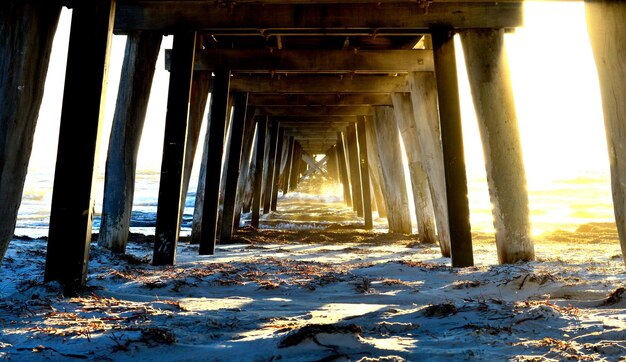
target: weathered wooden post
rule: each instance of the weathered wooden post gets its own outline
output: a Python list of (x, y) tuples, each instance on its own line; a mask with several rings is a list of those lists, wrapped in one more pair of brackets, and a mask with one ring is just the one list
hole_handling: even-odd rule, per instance
[(300, 169), (299, 171), (301, 160), (301, 147), (298, 141), (294, 141), (294, 148), (290, 171), (289, 190), (291, 191), (296, 190), (299, 179), (299, 175)]
[(0, 206), (0, 263), (1, 263), (14, 233), (18, 211), (21, 201), (39, 111), (42, 100), (52, 45), (61, 11), (61, 4), (57, 2), (6, 0), (0, 3)]
[(382, 173), (383, 190), (389, 228), (389, 233), (396, 233), (411, 234), (412, 230), (411, 220), (403, 166), (402, 162), (399, 132), (395, 122), (393, 108), (388, 106), (376, 106), (375, 109), (374, 123), (375, 131), (373, 135), (376, 140)]
[(240, 168), (244, 127), (247, 110), (247, 103), (248, 93), (237, 92), (234, 96), (234, 111), (230, 136), (230, 146), (228, 163), (225, 175), (225, 193), (220, 236), (220, 243), (228, 243), (232, 239), (234, 215), (237, 195), (237, 190)]
[(205, 71), (194, 71), (191, 92), (190, 104), (189, 108), (188, 127), (185, 156), (182, 191), (181, 196), (181, 208), (179, 217), (181, 224), (184, 212), (195, 156), (200, 136), (200, 132), (209, 94), (211, 88), (212, 76), (211, 72)]
[(356, 128), (354, 124), (350, 124), (346, 130), (348, 155), (350, 171), (350, 177), (352, 194), (353, 208), (359, 217), (363, 217), (363, 196), (361, 184), (360, 164), (359, 159), (359, 153), (356, 134)]
[(283, 149), (284, 137), (284, 128), (278, 127), (277, 143), (276, 146), (274, 167), (273, 182), (271, 197), (271, 201), (270, 208), (271, 211), (276, 211), (277, 205), (278, 191), (280, 184), (279, 179), (282, 160)]
[(421, 241), (427, 243), (437, 243), (434, 213), (427, 174), (423, 166), (421, 153), (417, 131), (417, 126), (414, 117), (410, 96), (402, 93), (393, 93), (392, 98), (395, 114), (395, 119), (404, 143), (408, 164), (415, 208), (417, 225)]
[(361, 182), (361, 186), (363, 198), (363, 203), (364, 225), (365, 229), (369, 230), (373, 229), (373, 225), (371, 201), (370, 186), (369, 165), (367, 151), (367, 147), (365, 123), (365, 117), (360, 116), (356, 125), (357, 139), (359, 147), (359, 154)]
[(124, 253), (128, 238), (134, 193), (137, 157), (147, 109), (154, 73), (162, 38), (160, 33), (145, 31), (136, 31), (127, 35), (127, 39), (124, 60), (109, 144), (106, 166), (104, 186), (104, 196), (98, 245), (118, 253)]
[(107, 70), (115, 11), (115, 0), (95, 0), (88, 2), (76, 3), (73, 9), (59, 138), (50, 220), (45, 272), (45, 281), (59, 281), (68, 293), (73, 293), (85, 285), (87, 273), (94, 201), (93, 196), (93, 181), (97, 172), (98, 147), (104, 107), (105, 86), (107, 82)]
[(350, 187), (350, 183), (345, 152), (342, 132), (337, 132), (337, 148), (338, 162), (341, 182), (343, 186), (343, 193), (345, 202), (348, 207), (352, 207), (352, 200)]
[(215, 76), (213, 81), (213, 85), (209, 115), (209, 121), (207, 129), (208, 135), (207, 149), (206, 152), (208, 156), (206, 162), (205, 169), (206, 175), (204, 191), (204, 200), (202, 210), (202, 218), (200, 230), (200, 240), (199, 255), (210, 255), (214, 254), (218, 214), (219, 212), (219, 198), (224, 140), (224, 131), (229, 109), (230, 70), (221, 69), (214, 72)]
[(468, 194), (465, 166), (458, 85), (453, 34), (447, 30), (439, 30), (432, 33), (437, 88), (438, 93), (441, 136), (445, 169), (445, 176), (451, 246), (452, 267), (464, 267), (473, 265), (473, 257)]
[(325, 155), (327, 159), (327, 168), (328, 174), (330, 178), (333, 182), (337, 182), (338, 180), (337, 161), (336, 152), (336, 148), (337, 147), (333, 146), (325, 153)]
[(237, 199), (235, 209), (235, 214), (233, 222), (233, 227), (238, 228), (240, 224), (241, 214), (247, 201), (246, 189), (250, 180), (251, 158), (253, 146), (255, 126), (254, 116), (255, 112), (254, 106), (248, 106), (244, 128), (241, 162), (241, 170), (239, 175), (237, 191)]
[(257, 117), (257, 127), (255, 159), (255, 166), (253, 170), (252, 180), (253, 186), (252, 217), (251, 215), (251, 226), (255, 228), (259, 228), (261, 195), (262, 191), (262, 181), (264, 157), (264, 153), (267, 129), (267, 117)]
[[(203, 150), (201, 162), (198, 179), (198, 185), (196, 191), (196, 195), (194, 203), (194, 210), (192, 224), (191, 244), (200, 244), (202, 224), (202, 220), (205, 200), (204, 193), (206, 189), (206, 185), (207, 165), (211, 163), (209, 162), (210, 152), (214, 150), (209, 145), (211, 138), (211, 107), (209, 107), (208, 122), (203, 144)], [(225, 131), (221, 145), (222, 149), (226, 136), (225, 130), (230, 119), (230, 112), (232, 104), (232, 97), (229, 95), (227, 99), (226, 112), (225, 120), (226, 124), (216, 127), (220, 127)], [(219, 177), (221, 181), (221, 172), (220, 170)], [(213, 83), (210, 88), (214, 88)], [(220, 185), (220, 192), (221, 190), (221, 183)]]
[(272, 196), (274, 187), (275, 163), (278, 139), (278, 124), (275, 122), (271, 122), (269, 129), (270, 138), (269, 143), (269, 152), (267, 157), (265, 161), (267, 168), (267, 172), (265, 173), (264, 188), (263, 199), (264, 197), (263, 206), (263, 214), (267, 214), (270, 213)]
[(368, 160), (370, 164), (370, 175), (372, 182), (372, 186), (374, 190), (374, 194), (376, 201), (378, 216), (385, 219), (387, 216), (384, 196), (385, 192), (383, 190), (384, 186), (382, 173), (382, 169), (378, 152), (377, 141), (373, 118), (368, 116), (365, 123), (367, 144), (371, 146), (367, 148), (368, 154)]
[(162, 162), (155, 232), (155, 241), (152, 265), (174, 265), (176, 258), (176, 250), (180, 226), (179, 213), (180, 215), (183, 172), (185, 153), (190, 95), (195, 53), (195, 46), (196, 36), (195, 32), (182, 32), (174, 34), (169, 86)]
[(504, 41), (504, 29), (472, 29), (461, 32), (461, 37), (471, 89), (485, 156), (487, 177), (496, 233), (496, 241), (499, 263), (507, 263), (534, 260), (535, 256), (530, 224), (527, 187), (521, 144), (508, 63)]
[(626, 3), (619, 1), (585, 1), (585, 6), (587, 25), (593, 53), (597, 69), (603, 106), (604, 118), (611, 170), (612, 188), (614, 210), (622, 252), (626, 263), (626, 144), (625, 140), (626, 130), (626, 61), (625, 57), (626, 51)]
[(282, 182), (283, 184), (283, 194), (287, 194), (289, 187), (290, 177), (291, 173), (292, 161), (294, 154), (295, 141), (294, 136), (290, 136), (288, 140), (288, 151), (286, 164)]
[(442, 256), (450, 258), (450, 237), (444, 163), (440, 129), (436, 79), (433, 72), (411, 72), (408, 78), (414, 116), (423, 165), (428, 177), (431, 197), (436, 221), (438, 238)]

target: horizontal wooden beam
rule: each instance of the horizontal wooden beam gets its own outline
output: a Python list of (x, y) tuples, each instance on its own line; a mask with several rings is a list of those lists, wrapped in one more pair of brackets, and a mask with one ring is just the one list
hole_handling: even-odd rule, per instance
[(392, 105), (391, 95), (383, 93), (367, 93), (347, 94), (343, 93), (331, 94), (264, 94), (256, 93), (249, 96), (249, 105), (260, 106), (291, 106), (314, 105), (341, 106), (349, 106), (368, 105), (375, 106)]
[[(283, 73), (287, 72), (306, 73), (345, 73), (349, 72), (366, 74), (371, 73), (392, 73), (418, 71), (434, 71), (433, 50), (325, 50), (321, 49), (317, 50), (229, 49), (209, 49), (196, 53), (195, 64), (195, 71), (210, 71), (227, 68), (233, 72), (258, 73)], [(166, 69), (169, 70), (171, 50), (166, 50)]]
[(284, 117), (278, 116), (276, 117), (271, 117), (270, 120), (272, 122), (278, 122), (281, 126), (316, 125), (337, 125), (337, 126), (341, 125), (346, 126), (353, 123), (357, 122), (357, 117), (353, 116), (339, 116), (330, 118), (322, 116), (311, 116), (289, 117)]
[(367, 75), (362, 75), (351, 77), (342, 77), (334, 75), (317, 75), (315, 76), (287, 76), (274, 78), (257, 76), (234, 76), (231, 81), (231, 91), (255, 93), (366, 93), (381, 93), (408, 92), (408, 88), (405, 75), (393, 76)]
[(157, 30), (169, 33), (178, 29), (192, 29), (210, 33), (219, 29), (240, 30), (248, 30), (263, 29), (268, 32), (274, 29), (318, 29), (323, 30), (361, 28), (370, 29), (395, 28), (427, 29), (437, 27), (464, 28), (512, 28), (521, 26), (523, 19), (522, 3), (479, 2), (430, 3), (426, 9), (422, 2), (391, 3), (383, 2), (351, 4), (347, 3), (317, 4), (260, 3), (240, 4), (236, 2), (228, 2), (229, 6), (218, 6), (212, 1), (184, 0), (118, 0), (115, 21), (115, 31), (120, 34), (135, 30)]
[(372, 107), (368, 106), (256, 106), (256, 115), (263, 115), (289, 117), (316, 116), (331, 117), (335, 117), (367, 115), (373, 115)]

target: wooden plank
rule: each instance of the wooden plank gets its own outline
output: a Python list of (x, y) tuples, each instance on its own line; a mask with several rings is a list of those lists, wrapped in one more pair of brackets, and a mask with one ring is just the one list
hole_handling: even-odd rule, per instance
[(402, 162), (399, 131), (395, 123), (393, 107), (375, 107), (375, 114), (373, 121), (375, 132), (374, 136), (377, 146), (382, 172), (382, 181), (384, 184), (383, 190), (389, 228), (389, 233), (395, 233), (412, 234), (412, 229), (405, 178), (404, 169)]
[(361, 183), (359, 152), (356, 134), (356, 128), (355, 124), (350, 124), (346, 130), (346, 141), (348, 153), (348, 159), (350, 174), (350, 178), (352, 194), (353, 208), (356, 212), (358, 217), (363, 217), (363, 197)]
[(253, 196), (252, 207), (251, 226), (255, 228), (259, 228), (261, 198), (262, 194), (262, 181), (264, 158), (264, 153), (267, 130), (267, 117), (257, 117), (257, 130), (255, 152), (255, 166), (252, 171)]
[(278, 190), (280, 186), (280, 181), (279, 181), (283, 150), (284, 136), (284, 128), (279, 128), (277, 138), (276, 152), (275, 155), (274, 168), (273, 183), (270, 204), (270, 211), (276, 211), (277, 206)]
[(624, 140), (626, 132), (626, 85), (624, 81), (626, 77), (626, 69), (624, 61), (624, 49), (626, 49), (626, 30), (623, 20), (626, 16), (626, 3), (616, 1), (585, 1), (585, 8), (588, 31), (598, 74), (604, 117), (609, 154), (614, 211), (622, 252), (626, 264), (626, 150)]
[[(243, 49), (207, 49), (196, 53), (195, 70), (200, 71), (211, 71), (227, 65), (233, 72), (252, 73), (265, 73), (269, 74), (280, 73), (354, 73), (358, 74), (377, 73), (393, 73), (415, 71), (434, 71), (434, 65), (432, 55), (432, 50), (423, 50), (419, 49), (409, 50), (335, 50), (327, 49), (305, 50)], [(169, 70), (168, 50), (166, 50), (166, 69)]]
[(171, 74), (168, 92), (168, 96), (165, 131), (156, 221), (154, 251), (152, 265), (174, 265), (176, 258), (176, 250), (180, 226), (179, 218), (181, 203), (182, 184), (189, 110), (189, 106), (193, 69), (193, 64), (196, 36), (196, 32), (180, 32), (175, 35), (174, 42), (173, 68)]
[(504, 41), (504, 31), (500, 29), (475, 29), (461, 33), (461, 37), (473, 100), (484, 150), (488, 183), (496, 236), (499, 263), (512, 263), (534, 260), (535, 255), (532, 237), (526, 177), (512, 86)]
[(364, 229), (372, 231), (373, 227), (372, 211), (371, 200), (370, 187), (369, 164), (367, 152), (367, 147), (365, 123), (365, 117), (359, 117), (356, 124), (357, 138), (359, 149), (359, 154), (361, 181), (361, 186), (363, 198)]
[[(254, 3), (220, 7), (211, 2), (200, 1), (122, 0), (119, 6), (115, 27), (117, 33), (124, 33), (133, 30), (169, 30), (181, 28), (194, 29), (209, 33), (222, 29), (239, 32), (263, 29), (262, 35), (272, 35), (272, 29), (295, 29), (304, 28), (310, 31), (317, 29), (322, 33), (329, 33), (336, 29), (344, 32), (351, 28), (364, 29), (372, 35), (386, 30), (380, 28), (408, 28), (412, 31), (423, 30), (435, 27), (464, 28), (512, 28), (521, 26), (523, 22), (522, 3), (498, 3), (494, 2), (480, 3), (430, 3), (427, 10), (418, 3), (366, 3), (352, 4), (344, 3), (322, 4), (272, 4)], [(277, 34), (284, 34), (289, 32), (282, 31)]]
[(256, 93), (250, 95), (249, 100), (250, 104), (258, 106), (310, 106), (314, 105), (321, 106), (339, 106), (392, 105), (391, 95), (383, 93), (358, 93), (352, 94), (348, 93), (328, 94), (323, 93), (311, 94), (270, 94)]
[[(68, 52), (55, 175), (50, 217), (49, 232), (44, 281), (59, 281), (67, 293), (74, 293), (85, 285), (89, 256), (93, 210), (93, 182), (97, 171), (98, 147), (104, 109), (109, 54), (115, 10), (115, 0), (97, 0), (92, 2), (76, 4), (73, 10)], [(34, 46), (36, 42), (27, 46)]]
[(446, 30), (433, 33), (433, 42), (435, 61), (441, 131), (441, 138), (443, 153), (450, 233), (452, 267), (458, 267), (473, 266), (473, 256), (467, 183), (465, 167), (459, 96), (453, 35)]
[(268, 214), (271, 209), (271, 200), (273, 192), (275, 185), (274, 181), (276, 152), (278, 137), (278, 128), (279, 128), (277, 123), (271, 123), (269, 130), (270, 137), (269, 144), (269, 151), (267, 159), (266, 158), (267, 171), (265, 179), (263, 210), (263, 214)]
[(129, 232), (135, 184), (136, 162), (147, 109), (157, 59), (161, 43), (162, 35), (154, 32), (133, 32), (127, 36), (125, 52), (116, 105), (108, 148), (104, 185), (104, 196), (102, 209), (100, 230), (98, 238), (98, 245), (118, 253), (125, 253)]
[(22, 197), (35, 130), (41, 103), (43, 98), (44, 88), (53, 41), (61, 11), (61, 5), (55, 2), (38, 2), (9, 1), (3, 2), (0, 14), (0, 72), (0, 126), (2, 134), (0, 145), (0, 209), (0, 264), (13, 237), (18, 213)]
[(227, 70), (220, 70), (215, 72), (211, 97), (211, 102), (209, 114), (209, 120), (207, 132), (208, 137), (206, 154), (208, 155), (205, 166), (206, 174), (204, 193), (204, 200), (202, 210), (202, 218), (200, 232), (200, 242), (199, 251), (200, 255), (214, 255), (216, 237), (219, 203), (220, 179), (222, 167), (222, 159), (224, 152), (224, 133), (226, 121), (229, 110), (229, 94), (230, 72)]
[(234, 217), (237, 194), (237, 189), (240, 170), (244, 127), (247, 110), (247, 93), (234, 93), (234, 110), (230, 135), (229, 155), (227, 167), (224, 177), (225, 179), (225, 193), (220, 232), (220, 243), (229, 243), (232, 239)]
[(352, 77), (343, 77), (336, 75), (294, 76), (287, 76), (271, 78), (264, 76), (240, 76), (233, 77), (231, 86), (233, 91), (247, 92), (252, 93), (330, 93), (380, 93), (409, 92), (406, 83), (406, 77), (403, 75), (394, 76), (380, 75), (359, 75)]
[(427, 174), (422, 161), (422, 157), (414, 114), (410, 96), (405, 94), (393, 94), (395, 117), (396, 123), (402, 138), (408, 163), (408, 168), (411, 182), (418, 232), (420, 236), (420, 240), (425, 243), (437, 243), (434, 211), (430, 191), (430, 187)]

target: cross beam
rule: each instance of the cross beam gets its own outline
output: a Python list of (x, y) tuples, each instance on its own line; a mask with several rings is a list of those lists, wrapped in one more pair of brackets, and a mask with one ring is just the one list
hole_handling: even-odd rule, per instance
[(231, 91), (255, 93), (386, 93), (403, 92), (405, 93), (409, 91), (405, 75), (393, 76), (371, 75), (363, 75), (351, 77), (342, 77), (334, 75), (317, 75), (315, 76), (286, 76), (273, 78), (257, 76), (234, 76), (231, 81)]
[[(344, 73), (348, 72), (361, 73), (392, 73), (416, 71), (434, 71), (433, 50), (285, 50), (260, 49), (209, 49), (196, 53), (194, 70), (213, 70), (227, 68), (234, 72), (257, 73), (283, 73), (287, 72), (308, 73)], [(170, 50), (166, 50), (166, 70), (170, 68)]]
[(289, 117), (315, 116), (334, 117), (368, 115), (373, 115), (373, 109), (369, 106), (282, 106), (278, 107), (270, 106), (260, 106), (256, 108), (256, 115), (263, 115)]
[(238, 4), (234, 1), (227, 6), (220, 7), (211, 1), (183, 0), (118, 0), (115, 21), (115, 33), (126, 33), (136, 30), (155, 30), (169, 32), (179, 29), (192, 29), (212, 33), (225, 29), (233, 31), (251, 31), (264, 29), (263, 33), (269, 31), (283, 29), (316, 29), (328, 31), (335, 29), (347, 30), (353, 28), (371, 30), (374, 35), (379, 28), (391, 28), (428, 29), (437, 27), (460, 28), (513, 28), (523, 25), (523, 13), (522, 2), (511, 3), (489, 2), (440, 2), (430, 3), (427, 8), (420, 2), (392, 3), (373, 3), (291, 4), (287, 3), (275, 4), (260, 3)]
[(287, 106), (310, 105), (345, 106), (371, 105), (373, 106), (392, 105), (391, 95), (383, 93), (366, 93), (344, 94), (266, 94), (255, 93), (249, 96), (249, 105), (260, 106)]

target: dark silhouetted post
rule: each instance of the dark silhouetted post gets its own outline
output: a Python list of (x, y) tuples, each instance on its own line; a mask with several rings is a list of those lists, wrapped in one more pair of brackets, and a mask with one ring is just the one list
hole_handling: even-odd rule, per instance
[(360, 116), (357, 122), (357, 138), (359, 146), (360, 169), (363, 200), (364, 226), (367, 231), (373, 229), (373, 225), (371, 201), (370, 186), (369, 165), (367, 151), (367, 147), (365, 123), (364, 117)]
[(259, 228), (262, 181), (265, 142), (267, 130), (267, 117), (258, 117), (257, 122), (256, 148), (255, 159), (255, 167), (253, 170), (253, 194), (252, 209), (251, 226), (255, 228)]

